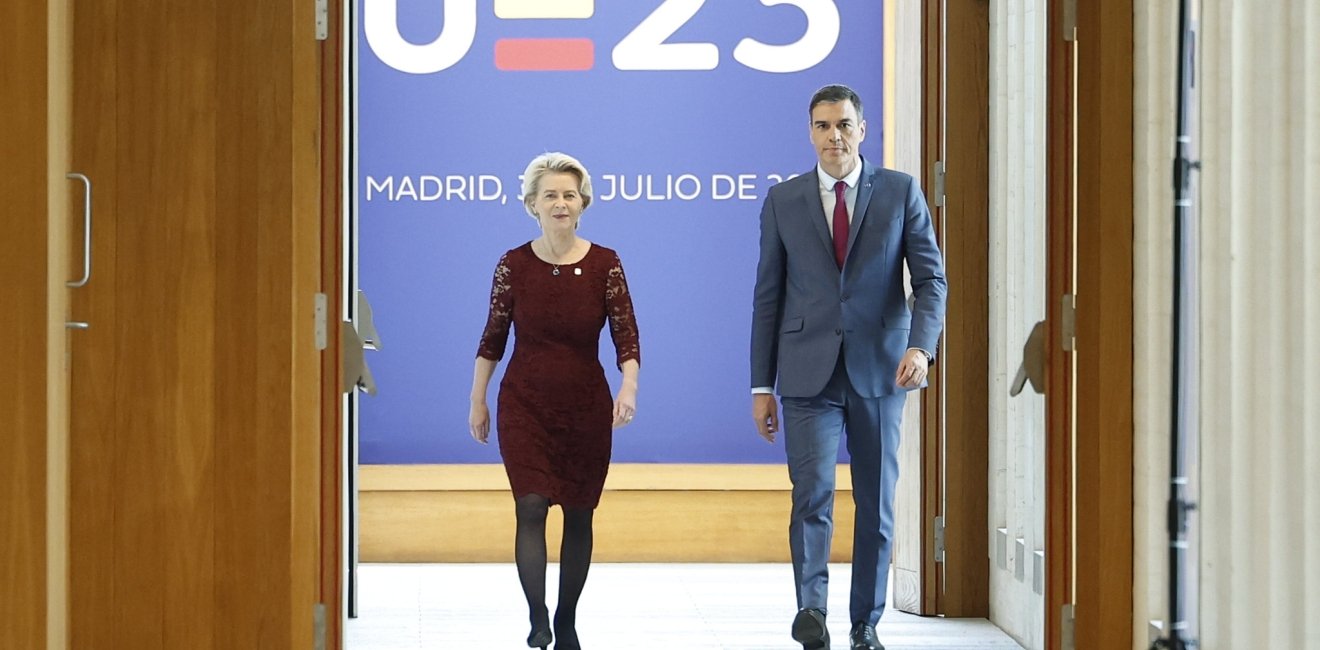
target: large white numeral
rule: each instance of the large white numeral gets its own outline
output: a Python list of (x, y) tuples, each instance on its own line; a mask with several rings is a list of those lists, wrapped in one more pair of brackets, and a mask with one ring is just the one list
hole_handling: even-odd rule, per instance
[(755, 70), (774, 73), (789, 73), (805, 70), (822, 62), (833, 50), (837, 43), (840, 32), (840, 17), (838, 8), (833, 0), (761, 0), (762, 4), (768, 6), (790, 4), (801, 10), (807, 17), (807, 29), (798, 41), (784, 45), (771, 45), (746, 37), (736, 46), (733, 55), (736, 60)]
[(430, 44), (418, 45), (406, 41), (399, 31), (397, 21), (397, 0), (364, 0), (363, 24), (366, 40), (376, 55), (387, 65), (402, 72), (417, 74), (428, 74), (444, 70), (456, 64), (468, 53), (474, 41), (476, 30), (476, 0), (441, 0), (444, 6), (443, 30)]
[(719, 61), (719, 51), (714, 43), (664, 43), (704, 6), (705, 0), (666, 0), (660, 6), (615, 46), (612, 56), (614, 65), (618, 70), (714, 70)]

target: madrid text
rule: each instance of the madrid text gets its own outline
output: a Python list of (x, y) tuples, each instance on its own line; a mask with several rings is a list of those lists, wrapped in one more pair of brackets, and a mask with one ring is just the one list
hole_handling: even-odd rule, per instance
[[(602, 202), (656, 202), (705, 200), (724, 201), (759, 201), (769, 187), (796, 175), (736, 173), (697, 174), (693, 173), (641, 174), (604, 173), (593, 179), (594, 200)], [(507, 203), (509, 198), (505, 191), (505, 186), (517, 189), (521, 184), (521, 177), (509, 183), (492, 174), (470, 174), (466, 175), (408, 175), (366, 176), (363, 188), (366, 201), (407, 202), (490, 202)], [(523, 196), (515, 191), (513, 200), (521, 202)]]

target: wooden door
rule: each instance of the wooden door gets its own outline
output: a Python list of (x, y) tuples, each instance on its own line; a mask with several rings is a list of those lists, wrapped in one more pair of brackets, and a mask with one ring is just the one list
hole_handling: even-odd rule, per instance
[(941, 357), (931, 373), (942, 390), (927, 392), (927, 438), (940, 453), (927, 459), (936, 465), (938, 481), (931, 490), (938, 495), (930, 501), (943, 520), (944, 553), (938, 568), (927, 582), (937, 594), (938, 613), (951, 617), (985, 617), (989, 616), (988, 505), (987, 495), (989, 458), (987, 425), (989, 414), (988, 342), (985, 337), (989, 316), (988, 256), (989, 202), (989, 4), (978, 0), (948, 0), (942, 3), (922, 3), (927, 13), (927, 30), (942, 34), (940, 54), (930, 60), (942, 111), (938, 139), (933, 140), (930, 163), (940, 162), (945, 172), (943, 204), (934, 209), (945, 259), (949, 286), (948, 309)]
[(90, 176), (95, 187), (94, 274), (87, 291), (74, 296), (73, 311), (91, 326), (71, 347), (70, 646), (76, 648), (312, 648), (315, 607), (321, 598), (321, 353), (316, 342), (314, 308), (321, 287), (320, 44), (313, 35), (313, 3), (303, 0), (169, 3), (134, 0), (74, 0), (73, 166)]
[(988, 438), (986, 432), (988, 414), (987, 329), (988, 127), (988, 55), (989, 21), (986, 3), (969, 0), (904, 5), (897, 13), (901, 29), (919, 30), (919, 93), (912, 110), (920, 113), (920, 175), (944, 256), (950, 287), (947, 319), (938, 362), (931, 369), (928, 388), (909, 404), (904, 423), (916, 423), (900, 450), (903, 472), (895, 507), (897, 521), (894, 564), (894, 608), (926, 616), (985, 617), (989, 607), (989, 571), (986, 556)]
[(1113, 0), (1105, 3), (1077, 2), (1076, 97), (1076, 342), (1074, 423), (1074, 550), (1073, 565), (1076, 645), (1077, 649), (1133, 648), (1133, 444), (1134, 428), (1133, 391), (1142, 389), (1134, 385), (1134, 243), (1134, 3), (1130, 0)]

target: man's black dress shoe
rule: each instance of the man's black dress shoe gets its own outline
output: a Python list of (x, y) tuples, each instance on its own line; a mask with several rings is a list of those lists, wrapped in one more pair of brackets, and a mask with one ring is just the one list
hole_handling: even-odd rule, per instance
[(825, 611), (813, 608), (800, 610), (792, 623), (792, 638), (803, 645), (804, 650), (828, 650), (830, 643), (830, 637), (826, 626)]
[(850, 647), (854, 650), (884, 650), (884, 646), (878, 641), (875, 628), (868, 623), (859, 622), (854, 625), (850, 634)]

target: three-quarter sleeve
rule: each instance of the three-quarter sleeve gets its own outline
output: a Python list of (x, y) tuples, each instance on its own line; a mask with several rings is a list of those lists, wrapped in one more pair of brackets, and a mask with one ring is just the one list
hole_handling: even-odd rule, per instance
[(509, 255), (506, 253), (498, 263), (493, 277), (488, 318), (480, 340), (477, 356), (498, 362), (504, 355), (511, 327), (513, 304), (513, 296), (511, 280), (511, 272), (508, 262)]
[(627, 360), (635, 360), (640, 364), (639, 334), (630, 293), (620, 259), (615, 255), (613, 263), (607, 274), (605, 299), (609, 328), (616, 352), (616, 357), (619, 367)]

